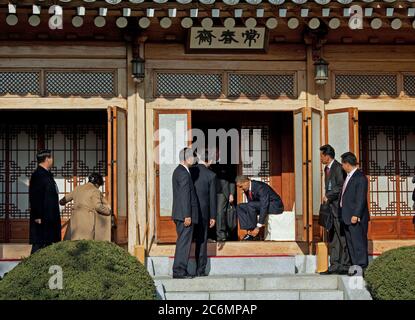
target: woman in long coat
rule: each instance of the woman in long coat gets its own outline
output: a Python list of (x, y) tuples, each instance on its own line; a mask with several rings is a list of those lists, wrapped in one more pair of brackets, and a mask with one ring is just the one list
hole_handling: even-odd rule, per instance
[(111, 209), (100, 190), (99, 187), (103, 185), (103, 179), (101, 175), (94, 173), (88, 177), (88, 183), (77, 187), (70, 193), (60, 200), (60, 205), (65, 205), (69, 202), (74, 201), (74, 206), (69, 225), (70, 240), (90, 240), (111, 241)]

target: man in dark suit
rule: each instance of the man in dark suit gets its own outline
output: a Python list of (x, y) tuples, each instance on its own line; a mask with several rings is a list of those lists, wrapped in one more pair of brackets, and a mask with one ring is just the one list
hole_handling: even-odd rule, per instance
[[(241, 229), (248, 231), (243, 240), (256, 240), (260, 230), (264, 225), (268, 214), (281, 214), (284, 210), (282, 201), (279, 195), (266, 183), (249, 179), (247, 176), (238, 176), (236, 179), (236, 186), (243, 191), (248, 202), (237, 205), (237, 214)], [(259, 215), (259, 219), (257, 219), (257, 215)]]
[(196, 192), (198, 203), (198, 210), (199, 212), (198, 223), (194, 228), (196, 247), (195, 251), (196, 265), (196, 276), (206, 276), (207, 254), (208, 232), (209, 228), (215, 227), (217, 208), (216, 179), (216, 174), (212, 171), (209, 168), (213, 161), (214, 156), (207, 149), (202, 156), (198, 158), (198, 164), (190, 168), (190, 171)]
[(195, 190), (189, 169), (195, 163), (195, 155), (193, 150), (189, 148), (184, 148), (179, 155), (180, 163), (174, 171), (172, 177), (173, 199), (172, 217), (176, 225), (177, 238), (173, 269), (173, 278), (191, 278), (187, 270), (192, 241), (194, 225), (198, 223), (198, 204)]
[(357, 167), (357, 158), (352, 152), (346, 152), (341, 157), (342, 164), (343, 168), (347, 174), (342, 190), (340, 201), (340, 210), (342, 219), (345, 225), (345, 233), (352, 264), (355, 271), (355, 266), (359, 266), (364, 270), (368, 264), (368, 240), (367, 236), (369, 216), (367, 200), (368, 188), (368, 182), (366, 176)]
[(29, 189), (30, 216), (29, 237), (29, 241), (32, 246), (31, 254), (53, 243), (61, 241), (61, 224), (59, 202), (58, 188), (53, 177), (53, 175), (50, 171), (53, 165), (53, 158), (50, 150), (42, 150), (37, 153), (38, 168), (33, 173), (30, 180)]
[(323, 202), (329, 205), (333, 219), (333, 224), (330, 230), (328, 230), (328, 235), (330, 259), (330, 265), (329, 269), (321, 274), (347, 274), (350, 264), (350, 256), (348, 251), (344, 229), (344, 225), (339, 214), (339, 202), (343, 184), (344, 182), (344, 172), (340, 163), (335, 160), (335, 149), (330, 145), (325, 145), (320, 148), (320, 158), (323, 165), (325, 165), (324, 171), (325, 191)]

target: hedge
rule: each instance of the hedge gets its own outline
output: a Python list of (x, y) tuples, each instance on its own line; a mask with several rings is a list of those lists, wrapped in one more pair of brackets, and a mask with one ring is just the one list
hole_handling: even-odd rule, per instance
[[(126, 251), (113, 243), (106, 242), (81, 240), (83, 241), (66, 241), (57, 243), (39, 251), (25, 259), (5, 276), (0, 282), (0, 300), (113, 300), (151, 300), (156, 298), (156, 291), (154, 282), (144, 266)], [(50, 266), (58, 266), (62, 268), (62, 289), (50, 288), (49, 284), (51, 277), (55, 277), (51, 281), (54, 286), (59, 286), (58, 275), (55, 268)]]
[(369, 291), (375, 300), (415, 300), (415, 246), (409, 246), (387, 251), (374, 260), (369, 266), (365, 273), (365, 280)]

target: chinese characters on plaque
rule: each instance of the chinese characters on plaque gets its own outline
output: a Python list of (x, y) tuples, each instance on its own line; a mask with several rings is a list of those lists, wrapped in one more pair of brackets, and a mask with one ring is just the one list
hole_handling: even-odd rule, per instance
[(189, 49), (225, 49), (260, 50), (265, 49), (265, 38), (266, 32), (265, 28), (252, 28), (236, 27), (232, 28), (220, 27), (212, 27), (208, 28), (200, 27), (194, 27), (190, 29)]

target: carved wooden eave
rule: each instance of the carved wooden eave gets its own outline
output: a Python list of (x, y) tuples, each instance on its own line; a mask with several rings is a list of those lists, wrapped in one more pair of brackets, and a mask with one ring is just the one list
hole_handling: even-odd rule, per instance
[[(109, 0), (105, 1), (83, 0), (57, 0), (51, 1), (15, 0), (0, 0), (0, 39), (6, 39), (24, 37), (27, 30), (37, 33), (37, 37), (57, 37), (64, 32), (55, 31), (52, 36), (47, 23), (53, 15), (61, 15), (66, 33), (65, 37), (78, 38), (85, 34), (97, 38), (123, 38), (128, 33), (147, 33), (150, 40), (184, 40), (187, 29), (193, 26), (200, 26), (204, 19), (212, 19), (215, 26), (223, 26), (227, 19), (234, 19), (237, 26), (244, 26), (248, 19), (255, 19), (257, 26), (264, 26), (271, 31), (271, 38), (278, 42), (288, 41), (295, 42), (303, 38), (302, 34), (305, 29), (310, 28), (315, 30), (326, 25), (329, 30), (329, 37), (335, 37), (337, 42), (347, 38), (360, 37), (362, 33), (354, 32), (363, 29), (371, 39), (384, 36), (380, 33), (384, 30), (402, 34), (409, 32), (411, 40), (415, 31), (415, 0), (354, 1), (346, 0), (228, 0), (221, 1), (209, 0), (179, 0), (175, 1), (157, 0), (150, 1), (136, 0)], [(403, 38), (403, 42), (411, 42), (409, 35), (398, 36), (394, 34), (387, 42), (393, 42), (398, 38)], [(350, 34), (352, 25), (359, 20), (361, 26)], [(345, 34), (339, 37), (340, 30)]]

